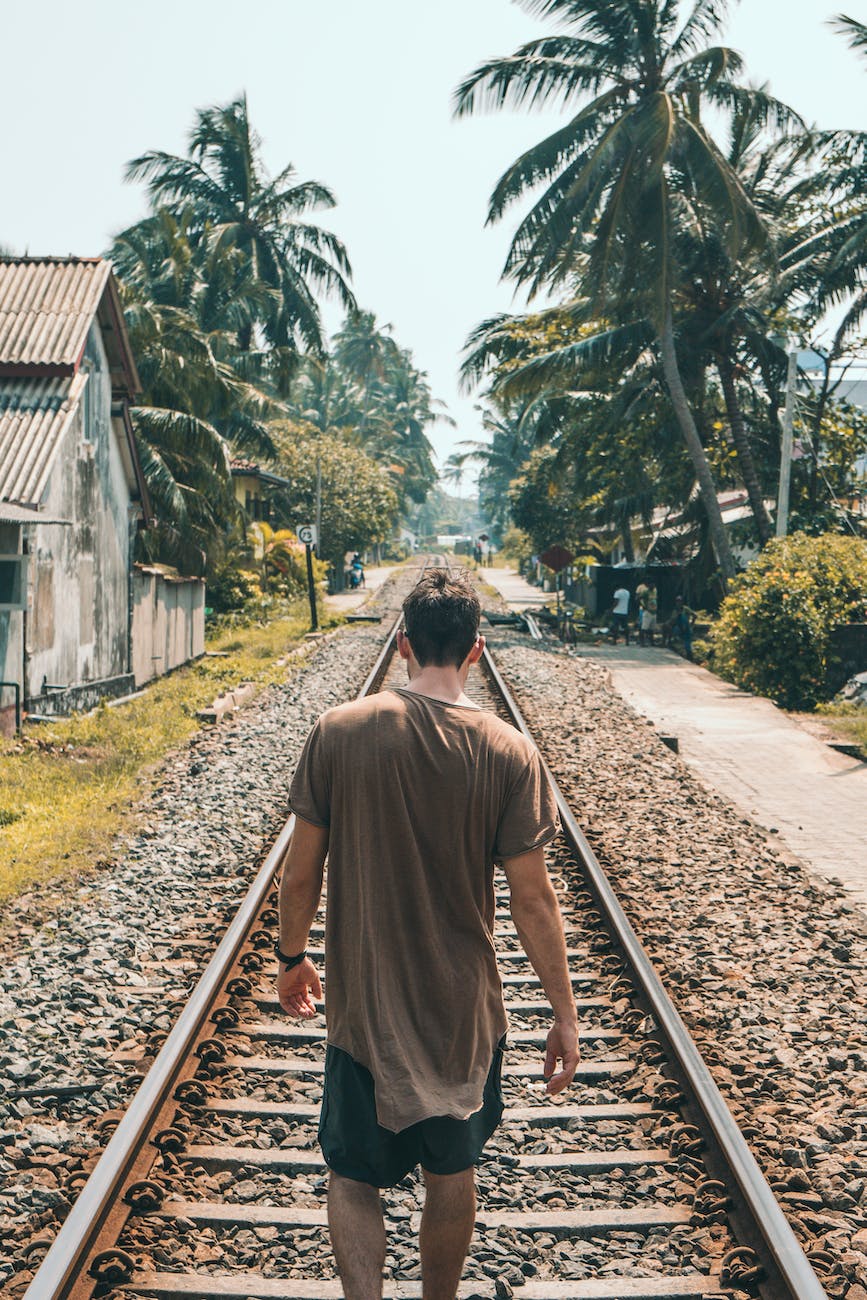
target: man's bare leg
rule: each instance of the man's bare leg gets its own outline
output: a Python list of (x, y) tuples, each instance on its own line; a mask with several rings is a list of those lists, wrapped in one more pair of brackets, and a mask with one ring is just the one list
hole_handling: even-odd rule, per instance
[(386, 1252), (386, 1239), (379, 1188), (342, 1177), (332, 1171), (329, 1176), (328, 1199), (328, 1219), (332, 1245), (346, 1300), (381, 1300), (384, 1264)]
[(474, 1226), (476, 1206), (474, 1168), (470, 1168), (457, 1174), (441, 1176), (425, 1171), (426, 1196), (420, 1231), (420, 1246), (423, 1300), (455, 1300)]

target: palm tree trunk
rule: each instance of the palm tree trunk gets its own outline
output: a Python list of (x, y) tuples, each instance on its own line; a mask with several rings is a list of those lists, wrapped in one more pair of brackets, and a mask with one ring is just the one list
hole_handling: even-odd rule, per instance
[(674, 412), (692, 462), (708, 521), (711, 540), (722, 577), (724, 589), (737, 572), (721, 513), (714, 481), (685, 392), (677, 360), (671, 305), (666, 303), (664, 319), (660, 340), (663, 369)]
[(620, 529), (625, 561), (633, 564), (635, 560), (635, 554), (629, 516), (621, 521)]
[(733, 441), (736, 449), (738, 461), (762, 547), (773, 537), (773, 527), (765, 506), (763, 495), (737, 395), (731, 360), (726, 356), (718, 358), (717, 367), (720, 378)]

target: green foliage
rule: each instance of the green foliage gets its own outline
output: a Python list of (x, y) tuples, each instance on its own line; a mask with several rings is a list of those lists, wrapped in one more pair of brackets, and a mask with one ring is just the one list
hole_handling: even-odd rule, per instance
[(241, 534), (240, 513), (231, 489), (231, 455), (263, 456), (272, 450), (266, 422), (286, 412), (285, 398), (302, 356), (325, 349), (318, 296), (332, 293), (349, 309), (356, 305), (347, 283), (350, 268), (344, 247), (334, 235), (309, 221), (311, 211), (335, 206), (332, 193), (318, 181), (300, 181), (291, 166), (269, 178), (243, 96), (229, 104), (198, 111), (185, 157), (152, 151), (129, 164), (128, 177), (147, 180), (152, 204), (150, 215), (117, 236), (109, 253), (119, 279), (126, 319), (144, 390), (132, 418), (158, 525), (137, 539), (143, 558), (168, 560), (186, 570), (215, 577), (231, 533)]
[(534, 552), (531, 538), (525, 531), (513, 525), (506, 530), (503, 536), (499, 557), (502, 562), (520, 569), (523, 564), (529, 561)]
[(285, 505), (290, 504), (298, 523), (315, 517), (317, 457), (321, 468), (321, 493), (322, 557), (342, 571), (346, 551), (363, 550), (387, 537), (397, 517), (399, 501), (382, 468), (361, 449), (332, 434), (322, 434), (309, 424), (287, 420), (271, 426), (277, 449), (276, 463), (279, 474), (289, 482), (285, 492)]
[(350, 314), (335, 337), (333, 353), (320, 360), (312, 359), (305, 364), (293, 389), (289, 406), (294, 416), (312, 423), (323, 432), (335, 433), (362, 448), (383, 467), (404, 511), (413, 503), (420, 504), (436, 481), (432, 446), (425, 431), (438, 421), (452, 423), (441, 402), (433, 397), (425, 374), (415, 367), (411, 351), (400, 347), (390, 333), (390, 326), (378, 328), (373, 312), (357, 311)]
[(713, 634), (713, 666), (721, 675), (753, 692), (766, 695), (786, 708), (811, 708), (830, 695), (826, 679), (830, 632), (838, 624), (863, 620), (867, 611), (867, 541), (833, 534), (813, 538), (801, 533), (771, 542), (747, 571), (737, 579), (723, 604)]

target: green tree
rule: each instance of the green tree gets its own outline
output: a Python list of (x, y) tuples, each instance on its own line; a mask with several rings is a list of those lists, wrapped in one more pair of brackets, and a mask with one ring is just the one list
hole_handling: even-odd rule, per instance
[(321, 546), (318, 554), (342, 574), (346, 551), (362, 550), (387, 539), (398, 517), (398, 500), (381, 468), (362, 450), (331, 434), (322, 434), (313, 426), (299, 421), (285, 420), (272, 425), (272, 433), (277, 449), (275, 467), (290, 485), (284, 490), (283, 509), (291, 510), (298, 524), (315, 518), (318, 459), (321, 471)]
[(683, 24), (674, 0), (523, 0), (523, 8), (558, 21), (565, 31), (525, 44), (513, 56), (484, 63), (458, 88), (456, 110), (464, 115), (483, 105), (491, 107), (581, 103), (565, 125), (520, 157), (501, 178), (490, 201), (489, 222), (501, 219), (507, 207), (541, 185), (545, 189), (518, 226), (503, 273), (533, 293), (578, 280), (595, 313), (622, 318), (637, 300), (652, 325), (670, 400), (698, 482), (723, 579), (734, 576), (735, 565), (717, 501), (716, 487), (681, 374), (674, 314), (678, 277), (676, 232), (686, 213), (698, 213), (724, 231), (732, 257), (761, 246), (766, 236), (761, 218), (736, 172), (708, 133), (701, 116), (704, 105), (725, 111), (750, 99), (768, 119), (778, 111), (770, 97), (738, 84), (741, 58), (727, 47), (707, 44), (720, 28), (728, 7), (724, 0), (697, 0)]
[(206, 243), (220, 253), (233, 248), (241, 252), (253, 279), (270, 290), (253, 316), (238, 320), (237, 341), (242, 352), (256, 347), (255, 330), (260, 326), (269, 344), (292, 354), (305, 350), (319, 353), (325, 348), (318, 295), (332, 294), (350, 310), (355, 300), (349, 287), (350, 265), (344, 246), (334, 234), (307, 220), (308, 214), (335, 206), (334, 194), (322, 181), (301, 181), (291, 163), (271, 179), (261, 158), (261, 140), (250, 123), (246, 94), (228, 104), (199, 110), (190, 137), (187, 157), (152, 150), (131, 161), (126, 172), (129, 179), (146, 180), (152, 200), (177, 216), (186, 211), (193, 243)]
[(867, 611), (867, 541), (830, 535), (815, 538), (800, 534), (772, 541), (747, 571), (739, 577), (722, 606), (713, 636), (713, 661), (715, 669), (742, 687), (763, 694), (788, 708), (810, 708), (830, 694), (827, 677), (831, 630), (839, 624), (863, 620)]

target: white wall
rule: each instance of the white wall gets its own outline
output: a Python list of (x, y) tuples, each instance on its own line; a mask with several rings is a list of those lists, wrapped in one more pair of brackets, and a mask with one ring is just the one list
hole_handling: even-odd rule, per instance
[(133, 670), (136, 687), (204, 653), (205, 582), (199, 578), (168, 579), (158, 570), (148, 566), (134, 567), (132, 648)]

